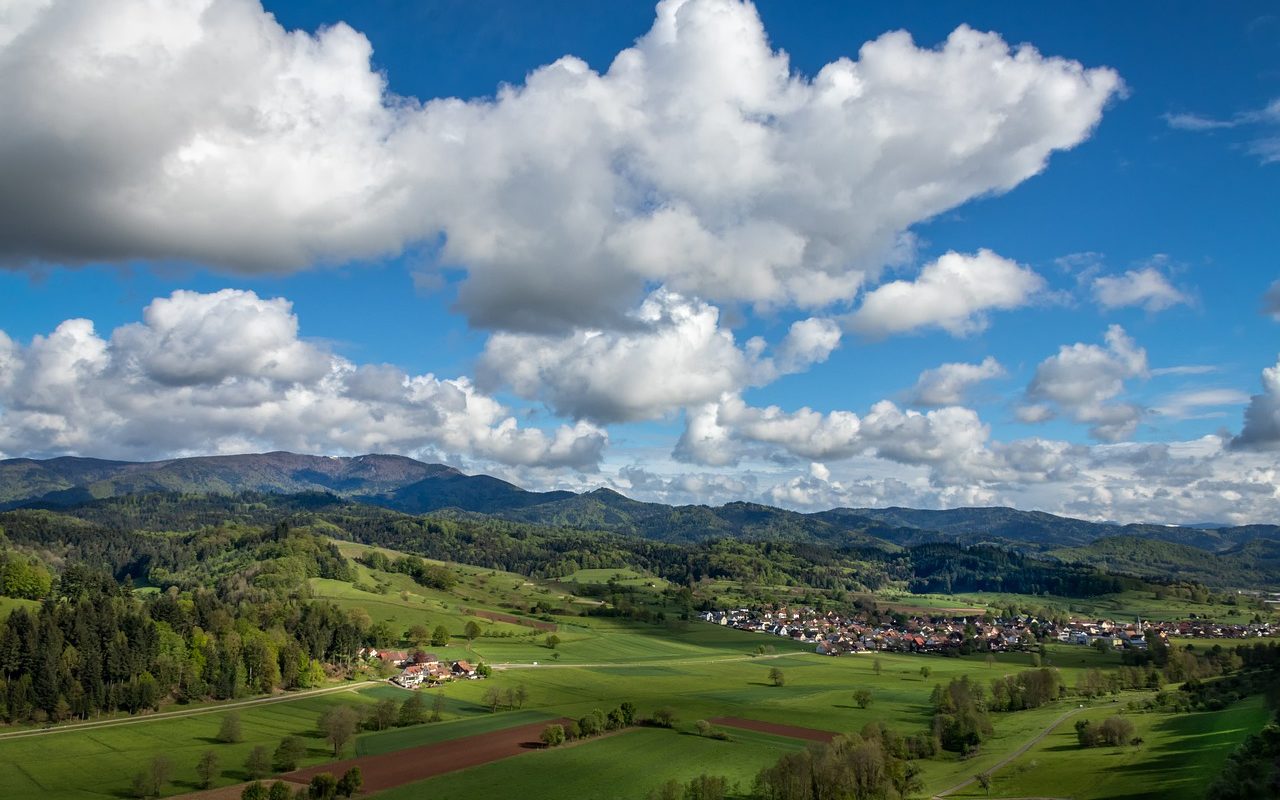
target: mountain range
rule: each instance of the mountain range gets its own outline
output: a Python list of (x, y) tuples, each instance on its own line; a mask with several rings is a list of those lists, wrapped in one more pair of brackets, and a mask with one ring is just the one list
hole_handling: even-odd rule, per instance
[[(1036, 552), (1056, 552), (1069, 560), (1120, 559), (1129, 541), (1159, 541), (1220, 554), (1259, 552), (1255, 542), (1280, 543), (1280, 526), (1264, 525), (1187, 527), (1145, 524), (1115, 525), (1003, 507), (930, 510), (903, 508), (839, 508), (808, 514), (749, 502), (675, 506), (637, 501), (612, 490), (532, 492), (488, 475), (468, 475), (451, 467), (394, 455), (339, 457), (273, 453), (183, 458), (152, 462), (131, 462), (72, 457), (38, 460), (21, 458), (0, 461), (0, 510), (28, 507), (64, 508), (116, 497), (153, 493), (232, 494), (249, 491), (282, 494), (317, 492), (411, 514), (438, 512), (487, 516), (531, 524), (614, 532), (667, 541), (697, 541), (725, 536), (753, 540), (778, 539), (821, 542), (838, 546), (891, 549), (936, 541), (1004, 544)], [(1195, 557), (1184, 553), (1176, 561)]]

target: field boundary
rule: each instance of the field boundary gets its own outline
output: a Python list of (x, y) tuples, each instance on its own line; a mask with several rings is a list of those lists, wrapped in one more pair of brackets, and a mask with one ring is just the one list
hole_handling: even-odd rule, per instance
[(707, 721), (714, 725), (720, 725), (785, 737), (824, 743), (832, 742), (839, 734), (823, 730), (735, 717), (718, 717)]
[(561, 718), (526, 724), (484, 733), (373, 755), (334, 761), (279, 775), (279, 780), (305, 785), (316, 774), (329, 773), (337, 777), (352, 767), (360, 767), (363, 779), (363, 791), (369, 793), (390, 789), (471, 767), (479, 766), (545, 748), (538, 737), (549, 724), (569, 725), (572, 720)]

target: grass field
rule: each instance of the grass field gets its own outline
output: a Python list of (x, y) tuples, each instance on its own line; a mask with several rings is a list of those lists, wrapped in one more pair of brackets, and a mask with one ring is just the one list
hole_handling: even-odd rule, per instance
[[(1252, 696), (1223, 711), (1184, 714), (1140, 713), (1127, 715), (1144, 741), (1142, 746), (1078, 748), (1073, 719), (1064, 723), (1035, 747), (1004, 770), (994, 776), (990, 796), (976, 786), (954, 797), (1017, 797), (1069, 795), (1074, 800), (1110, 800), (1114, 798), (1164, 800), (1198, 800), (1204, 796), (1207, 781), (1217, 775), (1225, 759), (1247, 735), (1260, 729), (1270, 717), (1261, 697)], [(1098, 723), (1109, 715), (1109, 710), (1103, 709), (1078, 716)]]
[[(245, 781), (243, 766), (252, 747), (263, 744), (272, 752), (286, 734), (304, 737), (309, 749), (304, 765), (329, 760), (333, 756), (316, 729), (317, 718), (328, 708), (340, 704), (365, 705), (387, 697), (402, 701), (408, 693), (387, 685), (366, 685), (352, 690), (237, 709), (244, 739), (236, 744), (221, 744), (215, 739), (227, 711), (215, 710), (186, 718), (146, 721), (142, 718), (127, 718), (124, 724), (17, 739), (0, 739), (0, 798), (97, 798), (126, 796), (131, 776), (148, 763), (154, 754), (163, 753), (172, 761), (174, 782), (169, 787), (170, 794), (196, 789), (195, 765), (204, 752), (212, 749), (219, 758), (221, 774), (217, 786)], [(361, 734), (356, 747), (384, 747), (390, 733), (406, 738), (435, 735), (426, 728), (448, 729), (452, 719), (480, 718), (485, 724), (494, 722), (487, 710), (470, 701), (451, 700), (446, 707), (445, 722), (386, 732)]]
[[(922, 605), (948, 605), (969, 604), (988, 607), (995, 612), (1012, 604), (1021, 608), (1046, 608), (1070, 615), (1128, 620), (1140, 617), (1145, 620), (1186, 620), (1193, 614), (1200, 618), (1229, 623), (1238, 623), (1250, 621), (1258, 611), (1248, 607), (1243, 598), (1240, 605), (1217, 603), (1200, 603), (1180, 598), (1157, 598), (1151, 591), (1127, 591), (1120, 593), (1091, 598), (1072, 598), (1050, 595), (1033, 595), (983, 592), (958, 594), (954, 596), (893, 594), (904, 602), (916, 602)], [(1274, 611), (1261, 611), (1264, 618), (1276, 616)]]
[(533, 752), (483, 766), (446, 775), (377, 794), (379, 800), (414, 800), (425, 797), (460, 798), (520, 797), (529, 800), (559, 800), (568, 796), (596, 800), (642, 800), (650, 790), (667, 779), (687, 780), (705, 772), (725, 776), (747, 788), (760, 768), (776, 761), (784, 752), (803, 748), (804, 742), (747, 731), (732, 731), (732, 741), (720, 741), (677, 731), (641, 728), (553, 750)]

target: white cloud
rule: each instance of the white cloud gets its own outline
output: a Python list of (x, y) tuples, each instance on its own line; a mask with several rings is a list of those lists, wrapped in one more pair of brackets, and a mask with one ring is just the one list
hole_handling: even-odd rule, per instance
[(278, 271), (382, 255), (440, 237), (443, 262), (466, 268), (457, 305), (478, 327), (555, 331), (620, 324), (647, 288), (656, 285), (710, 301), (813, 308), (850, 300), (906, 240), (908, 228), (978, 196), (1007, 191), (1043, 169), (1050, 154), (1086, 140), (1120, 85), (1119, 77), (960, 26), (937, 48), (919, 48), (905, 32), (888, 33), (806, 77), (794, 73), (785, 54), (772, 50), (753, 6), (728, 0), (663, 0), (652, 29), (599, 74), (571, 55), (532, 71), (524, 82), (477, 100), (396, 98), (372, 66), (369, 40), (342, 23), (312, 34), (285, 30), (253, 0), (204, 0), (157, 4), (139, 0), (53, 1), (6, 15), (0, 23), (0, 101), (8, 121), (1, 141), (0, 258), (8, 262), (197, 261), (239, 271)]
[(1090, 424), (1092, 436), (1107, 441), (1116, 441), (1132, 434), (1143, 412), (1137, 405), (1116, 401), (1124, 390), (1126, 380), (1148, 376), (1146, 352), (1133, 341), (1119, 325), (1111, 325), (1105, 335), (1106, 347), (1082, 343), (1062, 346), (1057, 354), (1041, 362), (1027, 390), (1028, 401), (1019, 412), (1019, 418), (1026, 422), (1042, 421), (1049, 418), (1056, 409), (1078, 422)]
[(1202, 418), (1224, 415), (1221, 411), (1205, 411), (1204, 409), (1219, 409), (1224, 406), (1246, 405), (1250, 399), (1248, 394), (1239, 390), (1223, 388), (1201, 388), (1172, 393), (1161, 400), (1159, 405), (1152, 408), (1152, 413), (1177, 419)]
[(961, 363), (946, 363), (921, 373), (910, 395), (910, 402), (917, 405), (936, 407), (962, 404), (969, 389), (978, 383), (1005, 375), (1005, 370), (994, 357), (988, 356), (979, 364)]
[[(1171, 128), (1200, 133), (1239, 128), (1250, 128), (1254, 130), (1253, 138), (1247, 142), (1244, 149), (1252, 155), (1257, 156), (1263, 165), (1280, 162), (1280, 136), (1275, 133), (1280, 124), (1280, 99), (1274, 99), (1265, 107), (1235, 113), (1228, 118), (1216, 118), (1193, 113), (1166, 114), (1162, 116)], [(1262, 133), (1257, 133), (1258, 128), (1262, 128)]]
[(1096, 302), (1106, 310), (1127, 306), (1138, 306), (1149, 312), (1157, 312), (1179, 304), (1190, 304), (1190, 298), (1171, 284), (1165, 276), (1152, 266), (1139, 270), (1130, 270), (1121, 275), (1097, 277), (1092, 284), (1092, 291)]
[(107, 340), (98, 336), (91, 321), (71, 318), (24, 347), (0, 334), (0, 453), (34, 455), (77, 453), (102, 457), (151, 458), (183, 454), (278, 449), (330, 453), (396, 452), (506, 464), (596, 468), (608, 437), (586, 422), (547, 431), (521, 427), (500, 403), (476, 390), (468, 378), (443, 379), (430, 375), (408, 375), (389, 365), (358, 365), (299, 338), (297, 321), (286, 299), (263, 300), (252, 292), (225, 290), (209, 294), (180, 291), (147, 305), (142, 322), (118, 327)]
[(972, 256), (949, 252), (924, 267), (915, 281), (897, 280), (877, 287), (865, 296), (860, 307), (848, 318), (851, 329), (868, 336), (882, 336), (936, 326), (956, 336), (963, 336), (986, 328), (985, 312), (994, 309), (1009, 309), (1025, 305), (1044, 285), (1044, 280), (1031, 270), (985, 249)]
[(480, 384), (486, 388), (508, 385), (523, 398), (543, 400), (558, 414), (605, 423), (657, 418), (683, 407), (713, 401), (725, 393), (770, 382), (782, 374), (801, 371), (826, 359), (841, 339), (839, 328), (829, 320), (811, 318), (793, 323), (773, 359), (765, 355), (765, 341), (755, 337), (739, 348), (732, 333), (719, 326), (719, 312), (714, 306), (657, 289), (630, 318), (631, 324), (620, 330), (580, 330), (565, 336), (548, 334), (498, 333), (489, 338), (479, 363)]

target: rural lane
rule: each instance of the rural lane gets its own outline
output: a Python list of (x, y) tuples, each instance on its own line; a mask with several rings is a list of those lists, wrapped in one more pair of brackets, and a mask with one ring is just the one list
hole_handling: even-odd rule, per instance
[(357, 683), (280, 694), (186, 710), (169, 711), (134, 717), (100, 720), (0, 733), (0, 741), (13, 739), (52, 735), (60, 733), (136, 724), (189, 717), (235, 709), (275, 703), (287, 702), (313, 696), (350, 691), (382, 682), (378, 681), (364, 681)]
[[(1055, 720), (1046, 728), (1005, 758), (984, 771), (990, 775), (995, 773), (1023, 755), (1069, 718), (1079, 713), (1090, 710), (1090, 707), (1078, 707), (1063, 714)], [(977, 782), (978, 777), (974, 776), (952, 787), (932, 795), (933, 800), (938, 800), (960, 791)], [(1042, 800), (1053, 800), (1048, 797)]]

